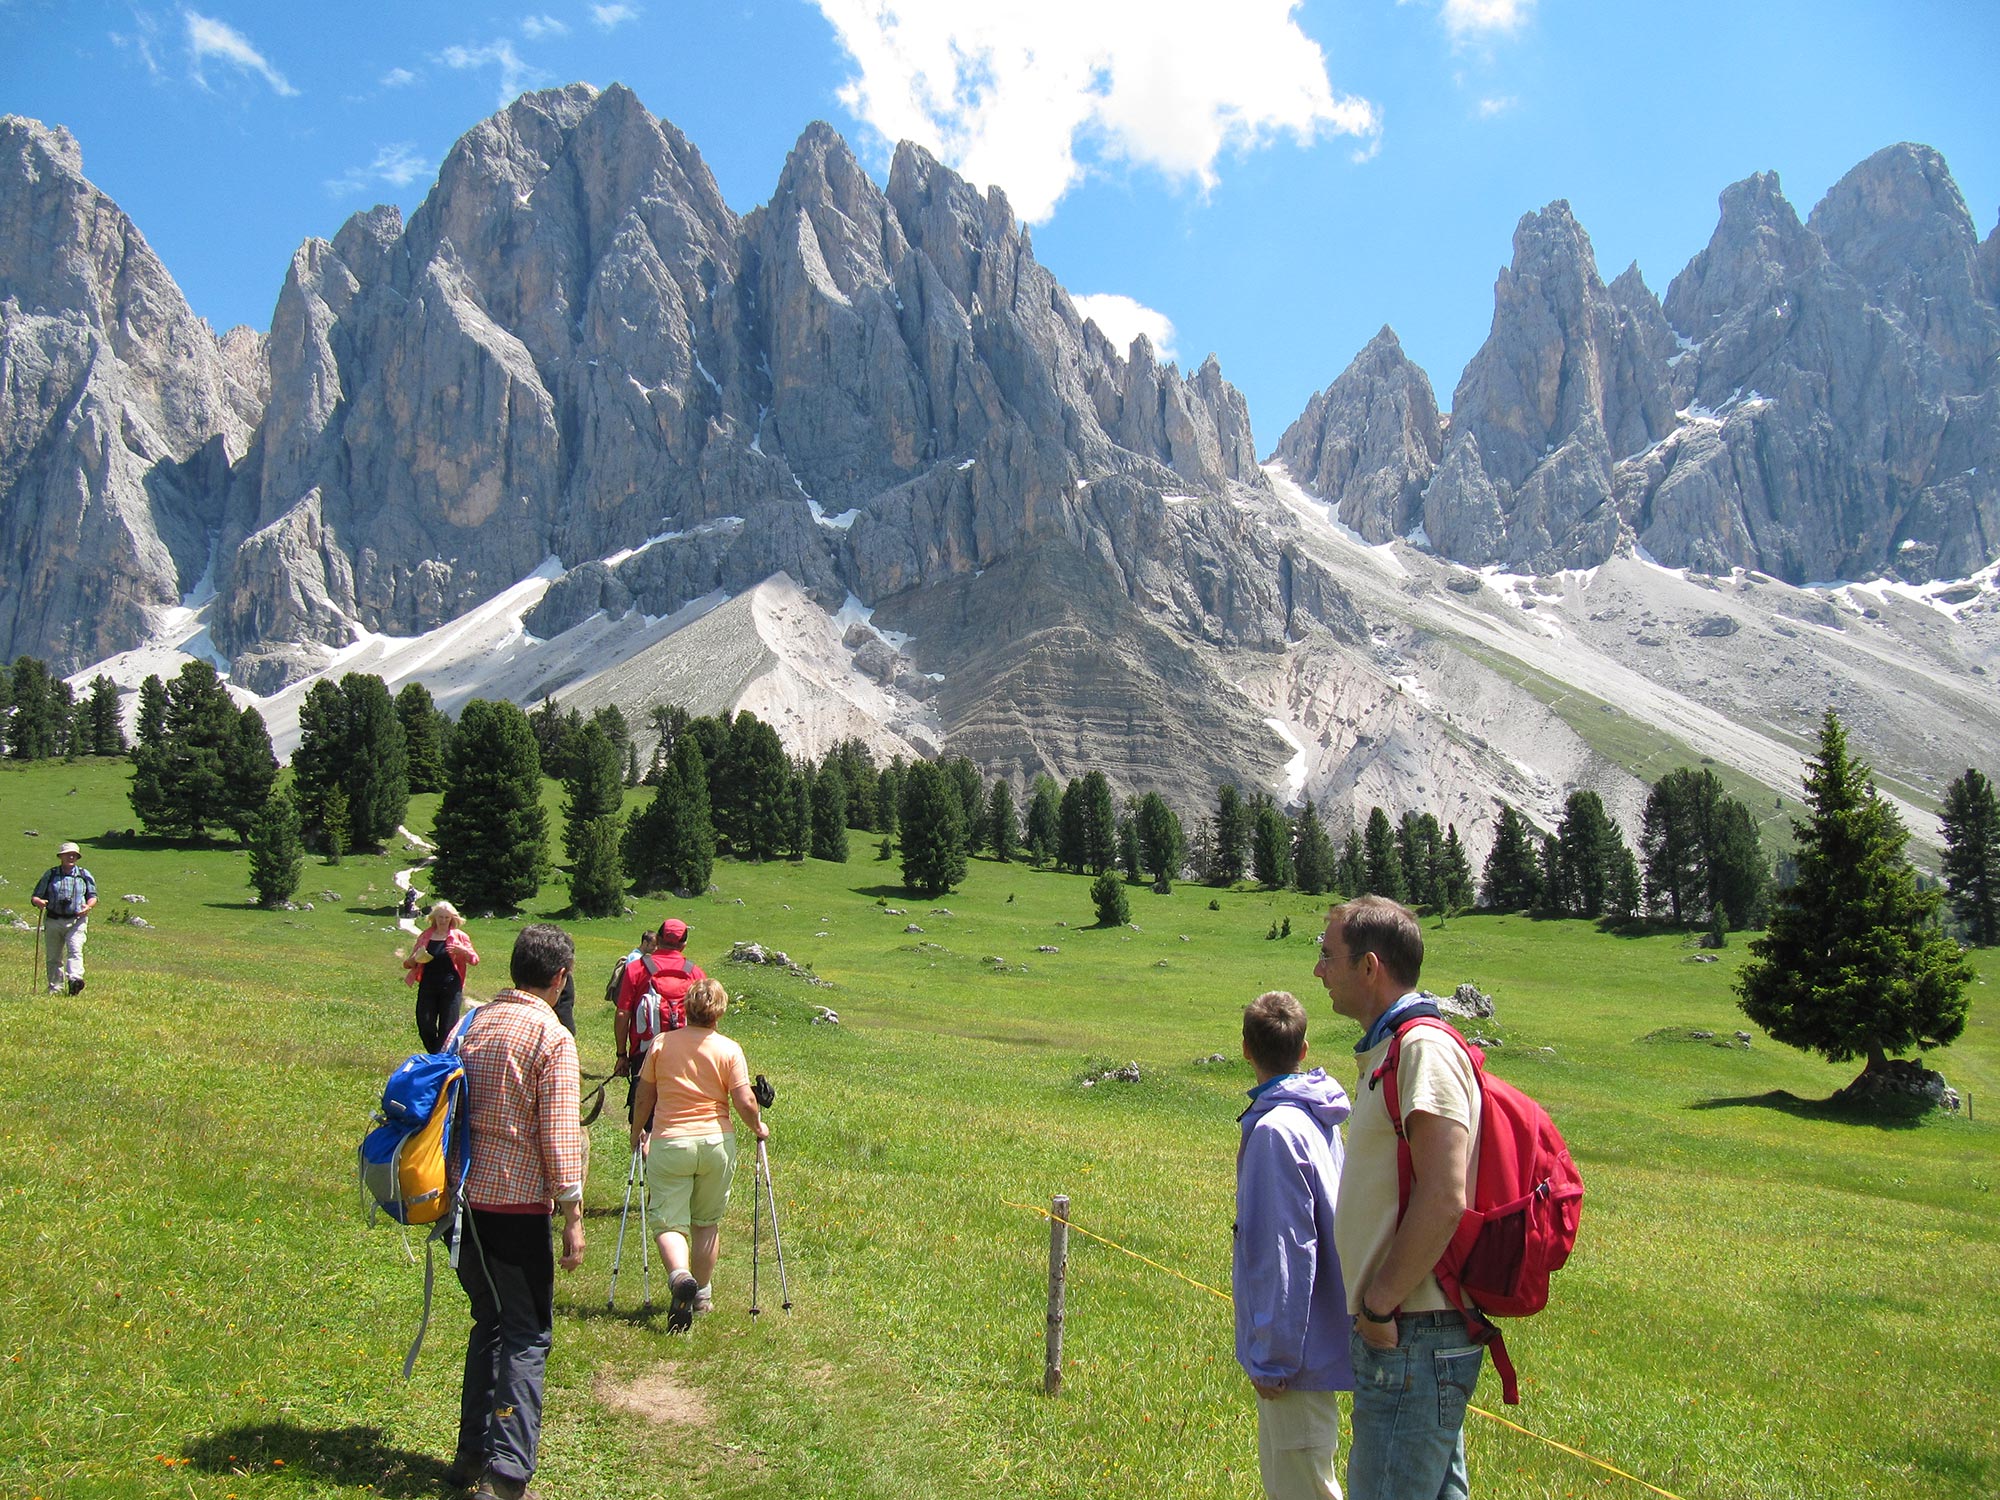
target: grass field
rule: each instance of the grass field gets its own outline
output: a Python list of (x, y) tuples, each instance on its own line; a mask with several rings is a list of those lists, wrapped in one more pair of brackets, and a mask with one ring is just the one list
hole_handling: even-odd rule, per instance
[[(1341, 1077), (1356, 1028), (1334, 1017), (1310, 976), (1321, 903), (1292, 894), (1133, 891), (1134, 929), (1093, 929), (1086, 880), (975, 860), (964, 887), (941, 903), (908, 900), (859, 834), (850, 864), (719, 865), (707, 899), (642, 911), (689, 921), (692, 952), (736, 997), (725, 1025), (778, 1088), (771, 1148), (794, 1309), (781, 1312), (767, 1237), (756, 1322), (749, 1319), (749, 1174), (730, 1209), (713, 1315), (670, 1342), (660, 1306), (642, 1316), (634, 1248), (605, 1311), (626, 1155), (614, 1108), (595, 1126), (585, 1268), (560, 1282), (540, 1489), (549, 1496), (1007, 1496), (1256, 1496), (1253, 1396), (1232, 1359), (1229, 1307), (1217, 1296), (1081, 1235), (1072, 1240), (1064, 1392), (1040, 1393), (1048, 1226), (1028, 1207), (1067, 1192), (1076, 1224), (1208, 1287), (1227, 1288), (1241, 1006), (1264, 987), (1290, 987), (1309, 1003), (1315, 1057)], [(40, 998), (29, 933), (13, 932), (0, 982), (0, 1196), (15, 1226), (0, 1295), (0, 1495), (267, 1497), (435, 1494), (452, 1445), (464, 1301), (447, 1272), (415, 1382), (398, 1378), (422, 1292), (394, 1228), (364, 1225), (352, 1157), (385, 1073), (415, 1045), (411, 998), (395, 963), (393, 856), (309, 865), (296, 914), (254, 910), (238, 850), (169, 848), (101, 836), (129, 824), (121, 763), (0, 765), (0, 905), (19, 909), (61, 837), (78, 837), (101, 888), (83, 997)], [(1612, 937), (1579, 923), (1474, 916), (1426, 927), (1430, 987), (1477, 982), (1500, 1006), (1495, 1069), (1543, 1099), (1565, 1131), (1588, 1184), (1582, 1239), (1549, 1310), (1513, 1333), (1525, 1404), (1506, 1415), (1684, 1497), (1987, 1496), (2000, 1490), (1999, 1047), (1986, 953), (1966, 1036), (1933, 1062), (1974, 1102), (1973, 1120), (1855, 1121), (1816, 1105), (1853, 1074), (1758, 1038), (1749, 1049), (1654, 1038), (1662, 1029), (1734, 1031), (1739, 941), (1704, 965), (1681, 936)], [(1474, 1492), (1485, 1497), (1648, 1493), (1475, 1415), (1467, 1423)], [(602, 1072), (612, 1052), (601, 979), (638, 930), (634, 920), (577, 923), (583, 1066)], [(513, 923), (474, 920), (476, 996), (501, 986)], [(834, 987), (722, 961), (737, 938), (775, 944)], [(1141, 1083), (1078, 1085), (1090, 1059), (1140, 1062)], [(145, 930), (116, 921), (124, 893), (144, 894)], [(567, 893), (551, 884), (526, 915), (553, 916)], [(1490, 1373), (1477, 1404), (1501, 1411)]]

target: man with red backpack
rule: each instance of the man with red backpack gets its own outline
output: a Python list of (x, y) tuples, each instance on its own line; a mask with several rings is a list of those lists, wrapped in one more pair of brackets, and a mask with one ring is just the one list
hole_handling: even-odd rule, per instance
[[(1348, 1500), (1456, 1500), (1469, 1494), (1462, 1425), (1484, 1358), (1483, 1344), (1442, 1289), (1434, 1269), (1458, 1230), (1476, 1170), (1482, 1100), (1479, 1077), (1465, 1048), (1440, 1028), (1425, 1025), (1397, 1032), (1421, 1008), (1437, 1014), (1417, 992), (1424, 942), (1414, 913), (1392, 901), (1370, 895), (1331, 909), (1315, 969), (1336, 1011), (1364, 1027), (1334, 1234), (1355, 1327), (1351, 1343), (1355, 1381), (1347, 1472)], [(1402, 1209), (1397, 1136), (1376, 1072), (1393, 1045), (1399, 1046), (1398, 1085), (1411, 1178), (1406, 1209)]]
[(640, 953), (626, 964), (615, 1002), (614, 1033), (617, 1058), (614, 1071), (628, 1078), (628, 1117), (629, 1121), (644, 1055), (658, 1035), (686, 1026), (685, 996), (694, 983), (708, 976), (684, 954), (689, 929), (684, 922), (670, 917), (661, 923), (652, 951)]
[(1415, 915), (1394, 901), (1369, 895), (1330, 910), (1316, 969), (1335, 1010), (1364, 1027), (1334, 1236), (1348, 1291), (1355, 1381), (1347, 1492), (1351, 1500), (1462, 1500), (1468, 1493), (1462, 1428), (1484, 1355), (1490, 1353), (1507, 1405), (1519, 1402), (1515, 1370), (1494, 1317), (1527, 1317), (1547, 1305), (1550, 1275), (1565, 1263), (1576, 1241), (1584, 1185), (1560, 1132), (1536, 1100), (1485, 1070), (1484, 1053), (1444, 1022), (1434, 996), (1417, 990), (1424, 946)]

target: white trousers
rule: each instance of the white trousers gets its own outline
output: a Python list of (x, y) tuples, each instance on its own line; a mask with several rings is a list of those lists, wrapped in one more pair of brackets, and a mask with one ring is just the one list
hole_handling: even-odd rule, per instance
[(53, 990), (66, 987), (67, 981), (84, 979), (83, 950), (87, 934), (87, 916), (80, 916), (72, 919), (45, 917), (43, 936), (48, 986)]

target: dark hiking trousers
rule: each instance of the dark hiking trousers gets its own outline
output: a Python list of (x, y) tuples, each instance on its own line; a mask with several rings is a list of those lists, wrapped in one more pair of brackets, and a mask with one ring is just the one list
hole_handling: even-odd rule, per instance
[(437, 1053), (460, 1017), (463, 999), (463, 985), (442, 941), (434, 941), (426, 945), (433, 955), (420, 974), (416, 999), (416, 1022), (423, 1051)]
[(490, 1472), (525, 1483), (534, 1474), (540, 1431), (546, 1361), (551, 1344), (555, 1261), (549, 1216), (540, 1213), (514, 1214), (468, 1208), (469, 1227), (457, 1272), (470, 1301), (473, 1321), (465, 1361), (457, 1451), (461, 1456), (483, 1455)]

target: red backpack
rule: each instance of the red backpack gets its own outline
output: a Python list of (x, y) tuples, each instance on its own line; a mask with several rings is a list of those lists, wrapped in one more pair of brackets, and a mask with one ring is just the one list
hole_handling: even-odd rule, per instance
[[(685, 996), (694, 983), (705, 975), (679, 951), (645, 955), (635, 961), (644, 968), (646, 985), (635, 998), (631, 1014), (631, 1052), (636, 1059), (658, 1035), (684, 1028), (686, 1024)], [(670, 960), (679, 967), (671, 970), (666, 967)]]
[(1485, 1070), (1485, 1054), (1435, 1013), (1421, 1014), (1399, 1026), (1384, 1059), (1370, 1079), (1381, 1084), (1387, 1113), (1398, 1139), (1399, 1215), (1407, 1209), (1412, 1183), (1411, 1156), (1398, 1095), (1397, 1072), (1403, 1038), (1415, 1027), (1428, 1026), (1445, 1032), (1467, 1053), (1479, 1082), (1482, 1102), (1477, 1171), (1471, 1202), (1434, 1272), (1447, 1299), (1466, 1316), (1472, 1337), (1490, 1350), (1506, 1404), (1519, 1404), (1517, 1379), (1501, 1334), (1491, 1318), (1531, 1316), (1547, 1305), (1550, 1274), (1565, 1265), (1577, 1236), (1583, 1188), (1580, 1175), (1557, 1128), (1540, 1103)]

